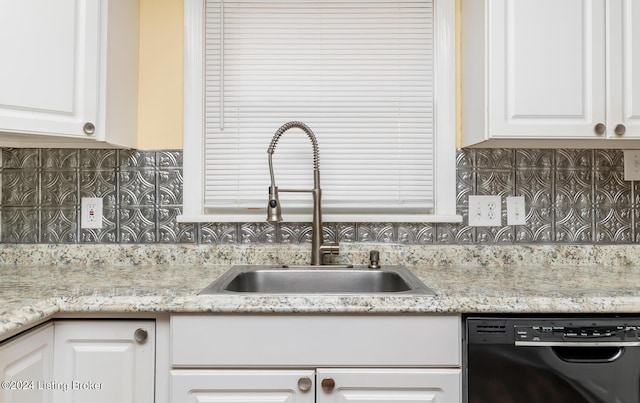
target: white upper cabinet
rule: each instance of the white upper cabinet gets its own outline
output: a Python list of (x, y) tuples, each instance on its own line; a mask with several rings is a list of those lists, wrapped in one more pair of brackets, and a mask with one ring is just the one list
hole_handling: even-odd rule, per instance
[(0, 146), (56, 146), (85, 146), (109, 144), (124, 146), (135, 146), (137, 125), (138, 53), (138, 1), (126, 0), (0, 0), (0, 47), (3, 61), (0, 68)]
[(611, 94), (608, 98), (609, 104), (609, 112), (607, 128), (607, 137), (615, 137), (640, 139), (640, 3), (632, 0), (616, 0), (608, 2), (609, 12), (608, 39), (607, 43), (609, 60), (608, 68), (610, 72), (607, 76), (607, 84)]
[(640, 137), (640, 130), (637, 122), (640, 108), (637, 104), (640, 97), (640, 83), (633, 82), (640, 74), (634, 66), (640, 62), (639, 32), (632, 25), (640, 14), (631, 0), (486, 0), (462, 0), (462, 91), (463, 95), (462, 146), (573, 147), (631, 147)]

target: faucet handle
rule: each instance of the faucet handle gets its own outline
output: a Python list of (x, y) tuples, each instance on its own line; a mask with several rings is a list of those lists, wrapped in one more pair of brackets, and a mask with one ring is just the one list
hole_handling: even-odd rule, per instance
[(339, 244), (337, 243), (323, 243), (320, 247), (320, 253), (322, 262), (324, 262), (326, 256), (328, 255), (335, 256), (339, 255)]

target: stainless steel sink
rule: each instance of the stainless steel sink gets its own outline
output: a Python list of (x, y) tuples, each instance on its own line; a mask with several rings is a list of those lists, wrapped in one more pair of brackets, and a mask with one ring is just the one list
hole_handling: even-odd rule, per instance
[(378, 269), (370, 269), (365, 266), (290, 266), (241, 265), (233, 267), (202, 291), (199, 295), (214, 294), (244, 293), (265, 294), (418, 294), (435, 294), (427, 287), (404, 266), (383, 266)]

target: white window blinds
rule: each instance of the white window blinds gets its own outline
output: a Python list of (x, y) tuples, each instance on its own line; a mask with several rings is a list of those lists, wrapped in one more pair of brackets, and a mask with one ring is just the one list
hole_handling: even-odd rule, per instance
[[(274, 132), (284, 123), (295, 120), (305, 122), (317, 136), (324, 212), (383, 212), (430, 213), (434, 199), (433, 50), (432, 3), (426, 0), (401, 1), (387, 0), (252, 0), (207, 0), (206, 5), (205, 34), (205, 118), (204, 149), (205, 175), (204, 206), (207, 211), (239, 213), (267, 207), (269, 181), (267, 150)], [(299, 129), (291, 129), (282, 136), (273, 156), (276, 183), (281, 188), (312, 189), (312, 149), (308, 137)], [(280, 194), (284, 213), (311, 210), (310, 195), (303, 193)]]

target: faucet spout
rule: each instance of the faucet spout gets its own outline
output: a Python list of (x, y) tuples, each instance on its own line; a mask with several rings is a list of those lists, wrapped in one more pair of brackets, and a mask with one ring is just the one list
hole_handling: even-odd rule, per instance
[[(311, 265), (319, 265), (324, 264), (323, 260), (324, 255), (329, 254), (339, 254), (339, 248), (337, 244), (324, 244), (323, 239), (322, 210), (321, 200), (322, 198), (322, 191), (320, 187), (319, 156), (318, 146), (316, 136), (306, 124), (298, 121), (293, 121), (284, 124), (276, 131), (268, 148), (268, 158), (271, 183), (269, 189), (269, 196), (267, 221), (272, 222), (282, 221), (281, 209), (278, 192), (308, 192), (312, 193), (313, 201)], [(278, 142), (283, 133), (292, 128), (300, 128), (309, 138), (313, 148), (313, 167), (314, 185), (313, 189), (278, 189), (275, 183), (275, 177), (273, 168), (272, 157)]]

